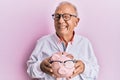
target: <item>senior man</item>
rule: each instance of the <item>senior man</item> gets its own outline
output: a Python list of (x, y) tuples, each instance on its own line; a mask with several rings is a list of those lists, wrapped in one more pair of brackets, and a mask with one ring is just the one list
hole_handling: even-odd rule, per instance
[[(64, 52), (71, 53), (74, 57), (76, 60), (75, 67), (74, 65), (75, 69), (72, 75), (68, 77), (70, 78), (68, 79), (75, 80), (95, 80), (97, 76), (99, 70), (99, 66), (93, 50), (90, 41), (86, 38), (82, 36), (76, 34), (74, 30), (77, 26), (79, 21), (80, 21), (80, 18), (78, 18), (78, 15), (76, 7), (72, 4), (68, 2), (61, 2), (57, 7), (53, 15), (52, 16), (54, 20), (54, 24), (56, 32), (53, 34), (47, 35), (40, 38), (37, 42), (37, 44), (29, 59), (27, 63), (28, 67), (27, 71), (29, 75), (33, 78), (35, 78), (41, 80), (55, 80), (55, 76), (52, 69), (51, 63), (49, 62), (50, 58), (51, 55), (56, 52)], [(63, 80), (65, 80), (65, 78), (60, 79)]]

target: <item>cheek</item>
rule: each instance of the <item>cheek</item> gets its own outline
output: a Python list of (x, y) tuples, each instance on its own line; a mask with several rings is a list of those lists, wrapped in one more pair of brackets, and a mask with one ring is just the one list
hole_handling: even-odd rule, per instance
[(60, 24), (59, 23), (55, 21), (54, 24), (55, 28), (56, 27)]
[(57, 23), (54, 22), (54, 26), (56, 30), (58, 25), (57, 24)]
[(56, 26), (56, 22), (54, 20), (54, 26)]
[(72, 20), (67, 22), (70, 27), (73, 28), (75, 27), (75, 21)]

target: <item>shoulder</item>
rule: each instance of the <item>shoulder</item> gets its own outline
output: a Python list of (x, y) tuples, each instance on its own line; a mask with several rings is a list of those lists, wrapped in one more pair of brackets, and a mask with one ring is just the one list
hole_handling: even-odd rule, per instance
[(47, 34), (49, 35), (45, 35), (41, 37), (36, 41), (38, 42), (45, 42), (51, 40), (54, 34)]
[(75, 38), (76, 40), (81, 42), (90, 43), (89, 39), (87, 37), (80, 35), (76, 34)]
[(76, 35), (76, 44), (80, 44), (80, 45), (88, 47), (92, 47), (92, 43), (91, 42), (87, 37), (80, 35)]

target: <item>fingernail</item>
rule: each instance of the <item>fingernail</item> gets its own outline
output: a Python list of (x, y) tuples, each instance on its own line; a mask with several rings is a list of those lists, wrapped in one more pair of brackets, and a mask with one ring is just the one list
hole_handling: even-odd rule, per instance
[(50, 68), (50, 72), (53, 72), (52, 68), (51, 70)]

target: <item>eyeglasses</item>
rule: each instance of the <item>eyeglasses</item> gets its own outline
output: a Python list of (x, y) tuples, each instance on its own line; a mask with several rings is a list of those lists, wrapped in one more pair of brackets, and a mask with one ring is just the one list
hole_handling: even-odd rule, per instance
[(69, 13), (66, 13), (62, 14), (54, 14), (52, 15), (53, 19), (57, 21), (58, 20), (61, 18), (62, 15), (62, 18), (66, 21), (70, 20), (72, 16), (74, 17), (78, 17), (76, 15), (68, 14)]
[(53, 63), (57, 65), (58, 66), (52, 66), (54, 67), (58, 67), (59, 64), (63, 64), (66, 68), (73, 68), (74, 67), (74, 63), (76, 63), (76, 60), (68, 60), (64, 61), (54, 60), (55, 61), (50, 61), (51, 64), (53, 64)]

